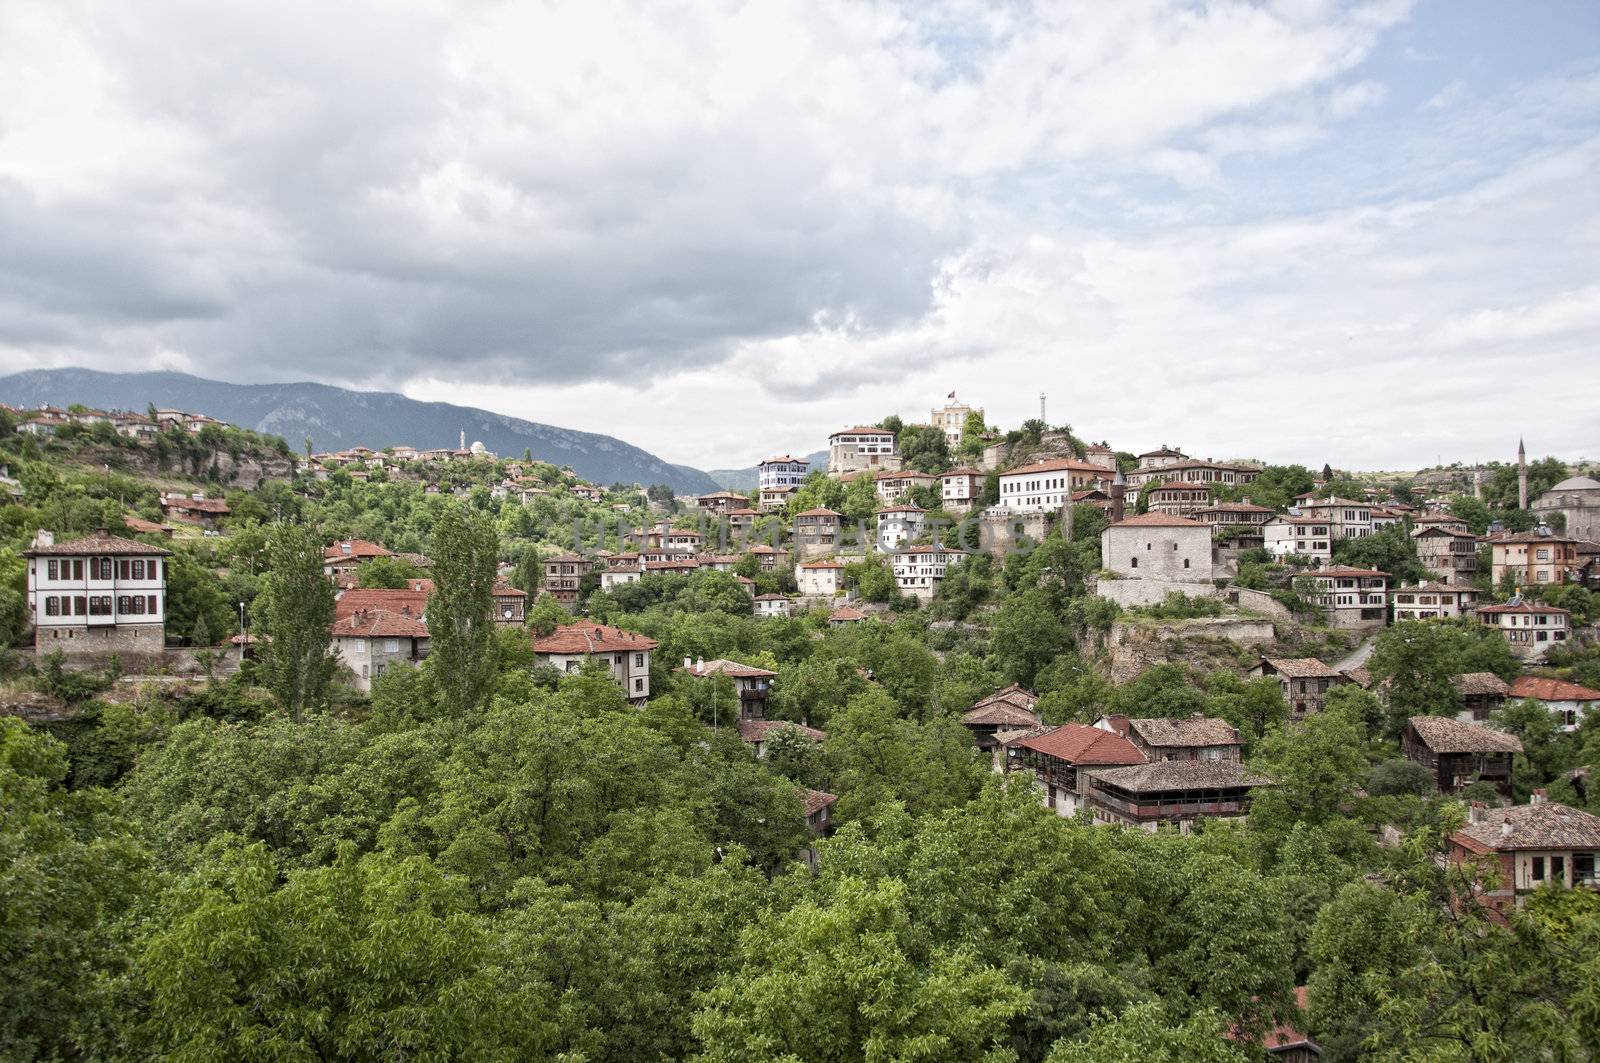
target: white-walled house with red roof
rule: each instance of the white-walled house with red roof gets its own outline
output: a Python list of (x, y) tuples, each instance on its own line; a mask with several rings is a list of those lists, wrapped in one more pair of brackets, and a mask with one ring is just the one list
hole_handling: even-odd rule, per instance
[(594, 661), (605, 665), (630, 701), (640, 705), (650, 697), (650, 654), (658, 645), (656, 640), (622, 629), (590, 621), (583, 621), (559, 627), (549, 635), (532, 639), (532, 648), (537, 662), (567, 673), (579, 673), (585, 662)]

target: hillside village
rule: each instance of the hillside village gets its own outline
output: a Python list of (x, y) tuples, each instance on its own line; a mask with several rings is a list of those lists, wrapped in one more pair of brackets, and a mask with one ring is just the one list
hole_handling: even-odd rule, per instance
[[(773, 812), (758, 828), (724, 810), (708, 841), (741, 847), (765, 874), (857, 858), (828, 837), (871, 828), (891, 805), (918, 815), (960, 809), (999, 782), (995, 800), (1026, 800), (1058, 820), (1167, 837), (1243, 831), (1275, 855), (1314, 828), (1353, 832), (1318, 841), (1339, 855), (1300, 923), (1279, 928), (1295, 944), (1216, 1006), (1234, 1043), (1290, 1060), (1347, 1049), (1373, 1019), (1334, 1007), (1334, 961), (1308, 944), (1343, 884), (1401, 874), (1410, 845), (1431, 845), (1428, 867), (1459, 874), (1491, 922), (1509, 925), (1550, 886), (1600, 891), (1600, 645), (1600, 481), (1555, 459), (1531, 460), (1517, 441), (1514, 460), (1400, 478), (1190, 453), (1166, 440), (1125, 451), (1034, 419), (1004, 432), (953, 395), (921, 424), (890, 417), (830, 434), (825, 468), (786, 453), (761, 460), (754, 489), (681, 496), (659, 485), (591, 483), (530, 453), (502, 457), (461, 435), (455, 447), (361, 446), (321, 454), (183, 410), (0, 409), (8, 691), (5, 710), (63, 738), (77, 778), (115, 785), (196, 720), (259, 722), (288, 707), (276, 685), (295, 638), (301, 668), (327, 671), (321, 694), (292, 709), (350, 721), (391, 720), (454, 689), (440, 659), (469, 672), (477, 659), (499, 675), (471, 697), (608, 698), (689, 756), (708, 742)], [(302, 621), (288, 623), (288, 527), (315, 548), (306, 570), (325, 592), (301, 584)]]

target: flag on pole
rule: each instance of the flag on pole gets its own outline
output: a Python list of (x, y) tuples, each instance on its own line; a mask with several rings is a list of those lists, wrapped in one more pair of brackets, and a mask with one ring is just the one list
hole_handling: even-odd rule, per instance
[(947, 398), (952, 399), (952, 400), (956, 398), (956, 393), (957, 392), (953, 391), (948, 394)]

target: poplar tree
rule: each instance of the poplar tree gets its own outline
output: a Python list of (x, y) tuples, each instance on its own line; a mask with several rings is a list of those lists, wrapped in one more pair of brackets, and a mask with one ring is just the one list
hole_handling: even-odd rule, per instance
[(335, 610), (335, 589), (322, 570), (322, 552), (319, 541), (305, 528), (280, 524), (270, 533), (266, 552), (269, 566), (255, 604), (259, 631), (264, 637), (262, 668), (265, 684), (298, 723), (307, 709), (322, 706), (339, 661), (328, 653)]
[(448, 707), (462, 713), (484, 707), (492, 691), (496, 667), (493, 588), (497, 577), (498, 537), (486, 514), (470, 514), (457, 504), (446, 507), (435, 527), (432, 552), (434, 588), (427, 605), (427, 621), (434, 672)]

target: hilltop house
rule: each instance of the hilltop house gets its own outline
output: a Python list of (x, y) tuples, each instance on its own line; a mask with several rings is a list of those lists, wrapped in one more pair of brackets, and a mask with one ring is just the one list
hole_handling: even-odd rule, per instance
[(807, 475), (809, 463), (806, 459), (784, 454), (766, 458), (758, 464), (758, 489), (762, 491), (799, 487)]
[(363, 562), (376, 557), (394, 557), (393, 553), (380, 545), (366, 540), (353, 539), (335, 542), (323, 550), (323, 572), (329, 578), (354, 577)]
[(857, 427), (834, 432), (829, 438), (829, 457), (828, 474), (832, 476), (865, 470), (896, 470), (902, 467), (894, 433), (881, 428)]
[(1069, 503), (1073, 492), (1097, 487), (1108, 488), (1114, 475), (1101, 466), (1075, 459), (1053, 459), (1019, 467), (999, 475), (999, 507), (1010, 512), (1056, 512)]
[(1420, 563), (1440, 579), (1452, 583), (1470, 583), (1476, 576), (1478, 562), (1476, 537), (1464, 530), (1441, 524), (1432, 524), (1413, 530), (1413, 538)]
[(807, 557), (834, 553), (839, 547), (842, 531), (842, 514), (823, 506), (803, 511), (795, 516), (793, 534), (794, 543), (800, 556)]
[(887, 552), (893, 551), (914, 540), (922, 533), (925, 515), (922, 509), (913, 504), (886, 507), (877, 511), (877, 541), (879, 550)]
[(230, 508), (224, 500), (208, 498), (202, 491), (190, 494), (163, 492), (160, 498), (160, 504), (164, 517), (171, 521), (198, 526), (208, 529), (216, 529), (222, 520), (230, 514)]
[(1195, 714), (1188, 718), (1133, 718), (1117, 715), (1103, 717), (1096, 721), (1095, 727), (1126, 737), (1148, 762), (1175, 760), (1236, 761), (1242, 760), (1242, 745), (1239, 731), (1223, 720)]
[(963, 513), (975, 507), (982, 497), (985, 485), (985, 474), (980, 470), (969, 468), (957, 468), (941, 474), (941, 506), (952, 513)]
[(844, 563), (831, 559), (799, 563), (796, 569), (796, 580), (799, 594), (808, 597), (834, 597), (844, 588), (841, 581)]
[(1432, 582), (1428, 582), (1414, 586), (1393, 587), (1388, 593), (1395, 621), (1463, 617), (1475, 608), (1479, 592), (1475, 587)]
[(949, 565), (961, 560), (966, 551), (938, 545), (913, 545), (894, 553), (891, 561), (894, 577), (901, 592), (914, 597), (924, 605), (933, 599)]
[(582, 579), (595, 569), (595, 563), (576, 554), (563, 554), (547, 559), (543, 564), (544, 571), (542, 590), (563, 605), (570, 606), (577, 601)]
[(1387, 582), (1390, 574), (1375, 570), (1360, 569), (1347, 566), (1334, 566), (1306, 571), (1295, 581), (1310, 580), (1313, 587), (1305, 596), (1324, 610), (1332, 626), (1349, 629), (1380, 627), (1387, 623)]
[(1322, 519), (1302, 516), (1276, 516), (1262, 525), (1264, 545), (1277, 562), (1296, 555), (1312, 559), (1322, 564), (1330, 563), (1332, 558), (1332, 530), (1330, 525)]
[(1494, 538), (1490, 542), (1492, 557), (1491, 577), (1494, 586), (1499, 587), (1507, 581), (1517, 587), (1550, 583), (1561, 583), (1576, 579), (1580, 565), (1578, 540), (1539, 531)]

